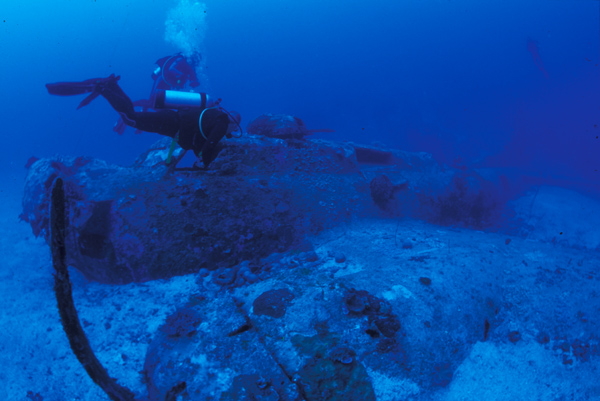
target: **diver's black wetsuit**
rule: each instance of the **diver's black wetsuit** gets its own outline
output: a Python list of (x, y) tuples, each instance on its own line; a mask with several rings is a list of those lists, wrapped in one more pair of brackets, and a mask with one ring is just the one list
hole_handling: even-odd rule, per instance
[[(186, 108), (178, 110), (163, 109), (154, 111), (135, 111), (133, 102), (120, 87), (117, 82), (120, 78), (112, 75), (107, 78), (100, 78), (77, 82), (62, 82), (50, 84), (46, 84), (49, 93), (54, 95), (67, 96), (90, 93), (88, 97), (81, 102), (78, 108), (85, 106), (97, 96), (102, 95), (121, 116), (126, 124), (143, 131), (152, 132), (171, 137), (176, 138), (179, 145), (186, 150), (192, 150), (197, 156), (202, 157), (203, 164), (207, 167), (217, 156), (220, 150), (219, 142), (226, 134), (230, 122), (228, 114), (216, 108)], [(199, 119), (202, 114), (202, 131), (199, 127)]]
[(217, 145), (226, 133), (229, 123), (229, 119), (226, 113), (215, 108), (206, 109), (202, 117), (202, 133), (199, 128), (199, 119), (203, 109), (197, 108), (188, 108), (177, 110), (135, 111), (133, 103), (120, 87), (115, 79), (98, 84), (97, 90), (123, 118), (126, 124), (143, 131), (156, 133), (174, 138), (177, 137), (178, 144), (185, 150), (192, 150), (197, 156), (201, 155), (204, 165), (208, 166), (216, 157), (220, 149)]

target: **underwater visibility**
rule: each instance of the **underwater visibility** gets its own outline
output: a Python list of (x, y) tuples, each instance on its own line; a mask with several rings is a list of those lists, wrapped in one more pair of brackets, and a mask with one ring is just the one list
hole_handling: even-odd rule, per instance
[(48, 2), (11, 0), (1, 6), (4, 94), (6, 144), (0, 168), (2, 182), (0, 358), (0, 399), (35, 401), (73, 400), (206, 401), (509, 401), (600, 400), (600, 103), (600, 1), (375, 0), (365, 3), (353, 1), (205, 0)]

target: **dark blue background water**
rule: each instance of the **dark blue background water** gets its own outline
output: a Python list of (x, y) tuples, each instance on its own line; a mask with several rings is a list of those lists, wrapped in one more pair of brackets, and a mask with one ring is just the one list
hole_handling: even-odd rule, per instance
[[(520, 172), (535, 172), (552, 179), (565, 177), (567, 183), (598, 190), (600, 139), (599, 1), (567, 0), (382, 0), (360, 1), (207, 0), (205, 19), (197, 21), (198, 41), (203, 43), (209, 92), (224, 99), (224, 106), (241, 111), (245, 124), (262, 113), (288, 113), (302, 118), (310, 128), (335, 128), (334, 134), (319, 134), (324, 138), (370, 143), (376, 140), (392, 147), (430, 152), (440, 160), (454, 165), (508, 167)], [(110, 130), (117, 116), (102, 98), (77, 112), (75, 108), (82, 97), (64, 98), (48, 96), (44, 83), (120, 74), (122, 88), (135, 99), (148, 97), (155, 59), (181, 50), (165, 40), (165, 23), (176, 6), (192, 8), (193, 1), (94, 0), (13, 0), (0, 4), (0, 63), (2, 139), (0, 166), (2, 174), (21, 177), (26, 160), (33, 155), (41, 157), (57, 154), (92, 156), (127, 165), (159, 136), (155, 134), (134, 135), (131, 130), (121, 137)], [(536, 50), (542, 64), (533, 60)]]

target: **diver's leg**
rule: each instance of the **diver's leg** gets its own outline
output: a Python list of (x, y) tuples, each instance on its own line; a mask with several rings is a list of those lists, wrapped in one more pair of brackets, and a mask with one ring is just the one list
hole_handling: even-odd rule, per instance
[(124, 114), (130, 118), (134, 116), (134, 104), (117, 83), (118, 79), (109, 79), (113, 76), (107, 78), (96, 83), (96, 86), (94, 90), (105, 98), (117, 112)]
[(134, 104), (124, 91), (121, 89), (116, 80), (107, 80), (98, 84), (97, 90), (111, 105), (121, 116), (126, 124), (142, 131), (158, 133), (170, 137), (175, 137), (179, 129), (179, 120), (178, 113), (173, 110), (164, 110), (135, 112), (134, 108)]
[(151, 112), (133, 112), (132, 116), (126, 115), (124, 119), (126, 124), (143, 131), (156, 133), (174, 138), (179, 130), (180, 125), (178, 113), (173, 110), (159, 110)]
[(79, 105), (78, 108), (82, 107), (88, 104), (99, 95), (103, 96), (121, 116), (126, 124), (143, 131), (152, 132), (171, 137), (175, 137), (179, 129), (179, 117), (177, 112), (173, 110), (159, 110), (155, 112), (136, 112), (132, 101), (117, 83), (120, 77), (113, 74), (106, 78), (94, 78), (79, 82), (63, 82), (48, 84), (46, 86), (49, 93), (53, 95), (68, 96), (90, 93)]

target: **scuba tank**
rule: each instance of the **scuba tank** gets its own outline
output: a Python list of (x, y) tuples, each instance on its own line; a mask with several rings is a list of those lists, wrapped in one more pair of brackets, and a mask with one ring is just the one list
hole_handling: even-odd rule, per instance
[(227, 114), (230, 120), (236, 124), (240, 133), (239, 137), (228, 134), (239, 139), (243, 133), (243, 129), (240, 124), (240, 119), (231, 113), (220, 105), (221, 99), (213, 100), (205, 93), (188, 92), (169, 90), (157, 90), (154, 102), (154, 109), (171, 109), (194, 108), (202, 109), (198, 123), (201, 135), (206, 139), (206, 137), (202, 129), (202, 119), (207, 109), (216, 108)]
[(155, 97), (154, 108), (157, 109), (201, 108), (203, 109), (215, 106), (215, 102), (211, 100), (206, 93), (187, 92), (170, 90), (158, 90)]

